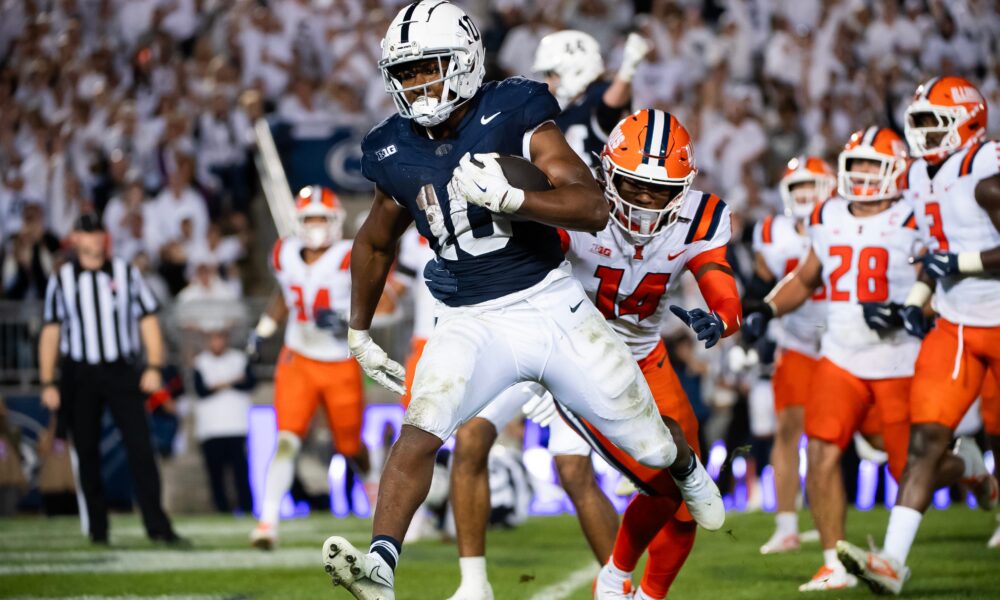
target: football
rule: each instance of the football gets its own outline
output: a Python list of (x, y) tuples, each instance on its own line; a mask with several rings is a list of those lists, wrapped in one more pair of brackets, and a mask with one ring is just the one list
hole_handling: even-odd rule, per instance
[(527, 191), (546, 191), (554, 188), (545, 173), (531, 162), (521, 157), (505, 155), (501, 155), (496, 159), (509, 183), (515, 187)]

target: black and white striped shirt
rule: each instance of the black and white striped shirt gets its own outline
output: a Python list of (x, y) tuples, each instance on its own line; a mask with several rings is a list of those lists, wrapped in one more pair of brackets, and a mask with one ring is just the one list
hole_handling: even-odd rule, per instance
[(109, 258), (100, 270), (92, 271), (84, 269), (75, 261), (68, 262), (50, 276), (47, 286), (44, 307), (44, 319), (46, 323), (58, 323), (60, 327), (60, 350), (62, 355), (74, 361), (100, 364), (133, 359), (139, 356), (142, 347), (138, 323), (145, 316), (155, 312), (158, 308), (157, 302), (138, 270), (119, 258)]

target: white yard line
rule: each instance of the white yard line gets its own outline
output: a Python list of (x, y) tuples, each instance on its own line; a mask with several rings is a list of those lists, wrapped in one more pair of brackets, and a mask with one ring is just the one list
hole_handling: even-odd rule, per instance
[(51, 597), (23, 596), (11, 598), (10, 600), (225, 600), (239, 596), (214, 595), (168, 595), (146, 596), (127, 595), (119, 596), (91, 595), (83, 596), (61, 597)]
[(60, 573), (127, 573), (208, 570), (239, 570), (269, 568), (298, 568), (314, 566), (318, 569), (321, 564), (321, 553), (318, 544), (316, 548), (298, 548), (280, 549), (274, 552), (262, 552), (258, 550), (171, 551), (167, 550), (138, 550), (95, 552), (0, 552), (0, 576), (7, 575)]
[(591, 582), (597, 574), (599, 570), (598, 566), (591, 562), (587, 566), (572, 572), (564, 579), (537, 592), (530, 600), (563, 600), (580, 587)]

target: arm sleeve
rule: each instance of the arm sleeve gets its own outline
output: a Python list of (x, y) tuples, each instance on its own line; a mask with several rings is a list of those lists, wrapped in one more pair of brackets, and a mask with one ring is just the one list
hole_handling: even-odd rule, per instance
[(617, 108), (609, 106), (603, 101), (603, 93), (597, 103), (594, 116), (599, 132), (603, 134), (605, 139), (623, 117), (629, 107), (628, 105)]
[(196, 368), (193, 372), (193, 382), (195, 391), (199, 398), (204, 398), (210, 396), (212, 393), (205, 383), (200, 371)]
[[(724, 338), (731, 335), (740, 329), (742, 314), (741, 303), (735, 278), (730, 274), (732, 270), (726, 258), (726, 246), (721, 246), (700, 253), (688, 261), (687, 268), (696, 276), (699, 288), (711, 312), (717, 314), (725, 324)], [(707, 265), (719, 265), (727, 270), (711, 269), (698, 276), (699, 272)]]
[(153, 294), (148, 287), (144, 279), (139, 271), (136, 267), (130, 267), (131, 282), (132, 288), (131, 293), (139, 309), (139, 314), (140, 318), (156, 313), (159, 308), (158, 302)]

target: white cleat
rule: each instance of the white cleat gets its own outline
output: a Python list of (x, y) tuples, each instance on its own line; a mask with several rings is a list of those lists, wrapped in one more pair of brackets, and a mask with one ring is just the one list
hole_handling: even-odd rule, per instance
[(784, 553), (796, 551), (800, 549), (801, 544), (798, 532), (787, 534), (776, 531), (766, 543), (760, 547), (760, 553), (764, 555)]
[(261, 522), (255, 528), (250, 534), (250, 543), (252, 547), (269, 551), (275, 549), (277, 545), (277, 527)]
[(910, 569), (891, 557), (880, 553), (868, 551), (842, 540), (837, 542), (837, 551), (838, 557), (848, 572), (853, 574), (866, 583), (874, 593), (899, 595), (905, 583), (910, 578)]
[(365, 554), (358, 550), (344, 538), (339, 536), (331, 536), (325, 542), (323, 548), (323, 560), (327, 574), (329, 574), (335, 586), (342, 586), (354, 595), (357, 600), (395, 600), (393, 571), (378, 554)]
[(491, 585), (486, 581), (484, 587), (469, 585), (461, 585), (455, 593), (447, 600), (494, 600), (494, 595)]
[(632, 600), (634, 596), (631, 579), (618, 580), (616, 576), (611, 574), (608, 570), (608, 566), (604, 565), (595, 580), (594, 585), (594, 600)]
[[(996, 529), (987, 544), (988, 548), (996, 549), (1000, 549), (1000, 525), (998, 525)], [(1000, 517), (997, 518), (1000, 520)]]
[(858, 579), (842, 568), (832, 568), (823, 565), (816, 573), (810, 581), (799, 586), (799, 592), (839, 590), (856, 587), (858, 583)]
[(982, 452), (973, 438), (965, 436), (959, 438), (955, 445), (954, 454), (960, 457), (965, 464), (965, 472), (961, 481), (970, 487), (976, 499), (978, 505), (982, 510), (989, 511), (996, 507), (1000, 493), (996, 479), (986, 467)]
[(683, 480), (674, 479), (692, 517), (698, 524), (706, 530), (713, 531), (720, 529), (725, 521), (725, 509), (720, 491), (696, 456), (696, 467), (693, 473)]

